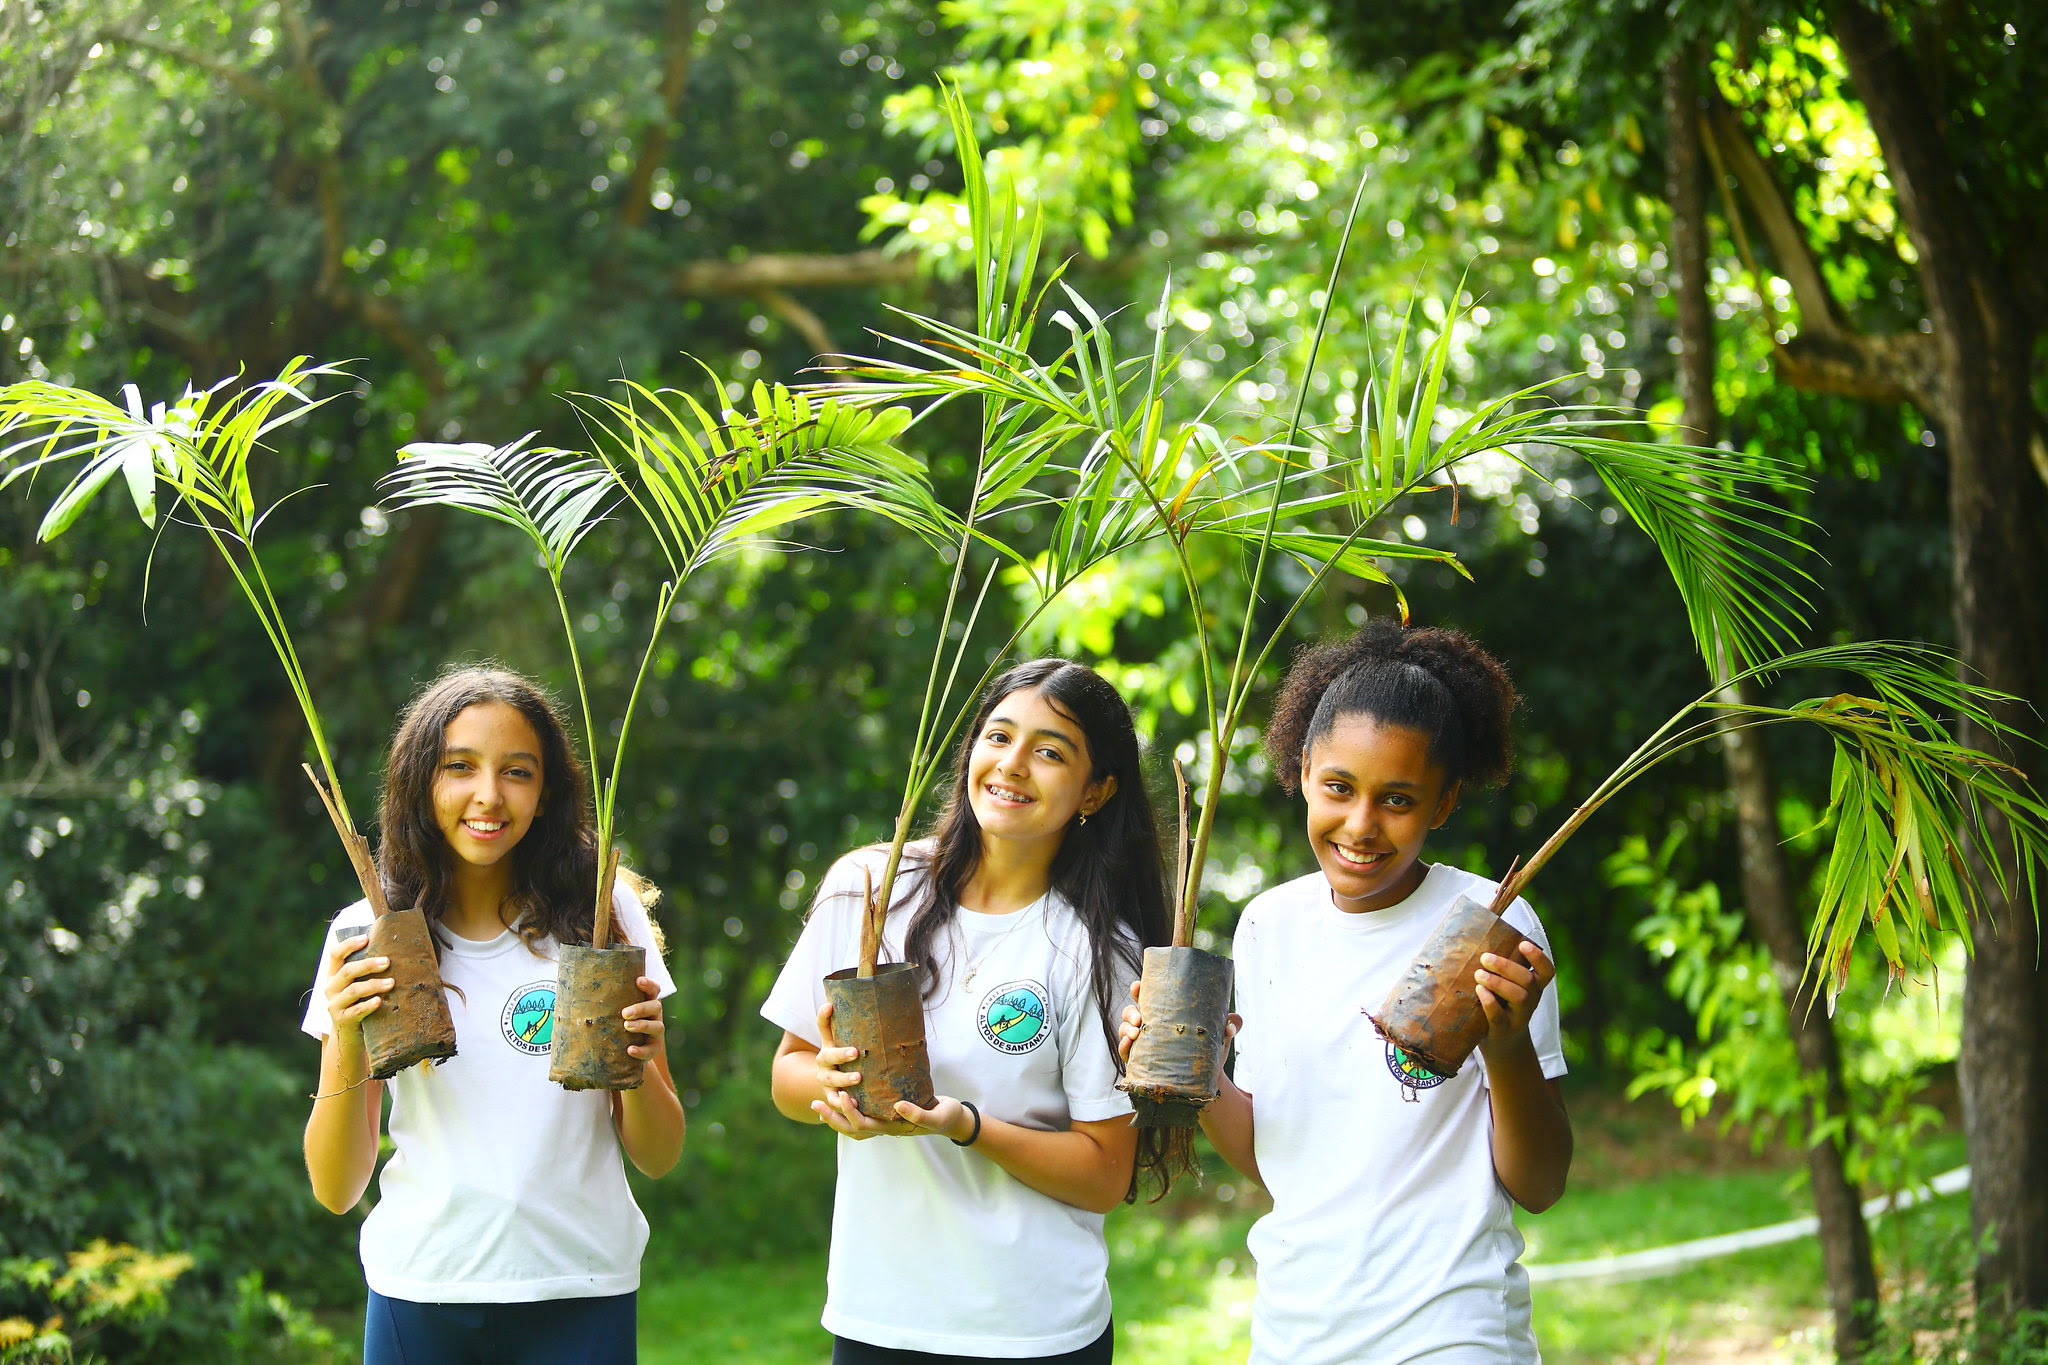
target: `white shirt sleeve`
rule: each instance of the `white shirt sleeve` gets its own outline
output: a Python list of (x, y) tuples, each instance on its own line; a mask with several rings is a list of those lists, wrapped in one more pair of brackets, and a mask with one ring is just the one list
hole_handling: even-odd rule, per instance
[(335, 915), (321, 941), (310, 994), (302, 1017), (301, 1030), (313, 1038), (326, 1039), (332, 1028), (324, 992), (327, 979), (327, 956), (337, 940), (337, 930), (348, 929), (340, 937), (354, 937), (366, 932), (373, 919), (367, 899), (349, 905)]
[[(1114, 1052), (1106, 1036), (1093, 987), (1094, 975), (1087, 936), (1076, 922), (1069, 944), (1072, 951), (1061, 954), (1062, 971), (1055, 986), (1061, 1075), (1070, 1121), (1098, 1121), (1130, 1113), (1133, 1107), (1128, 1096), (1115, 1088), (1119, 1075)], [(1111, 985), (1112, 1014), (1120, 1013), (1120, 1001), (1127, 1001), (1130, 973), (1119, 961)]]
[[(1567, 1073), (1568, 1068), (1562, 1050), (1556, 982), (1553, 981), (1540, 997), (1530, 1024), (1530, 1036), (1544, 1077), (1554, 1079)], [(1502, 917), (1555, 961), (1550, 941), (1539, 919), (1526, 900), (1518, 898)], [(1483, 1075), (1484, 1058), (1475, 1052), (1479, 1060)]]
[(658, 998), (666, 998), (675, 993), (677, 987), (661, 952), (656, 949), (648, 910), (622, 876), (615, 881), (613, 899), (615, 928), (628, 942), (647, 949), (646, 975), (657, 982), (660, 989)]
[(1256, 988), (1260, 970), (1258, 951), (1257, 906), (1256, 900), (1242, 915), (1233, 938), (1231, 954), (1233, 960), (1234, 1010), (1241, 1018), (1240, 1028), (1232, 1041), (1231, 1077), (1237, 1086), (1248, 1093), (1256, 1094), (1259, 1044), (1262, 1035), (1256, 1024), (1263, 1010)]
[(859, 852), (840, 858), (822, 879), (810, 913), (773, 987), (759, 1010), (763, 1018), (815, 1046), (824, 1046), (817, 1025), (817, 1016), (827, 1003), (822, 979), (831, 972), (854, 964), (858, 953), (858, 931), (863, 885)]

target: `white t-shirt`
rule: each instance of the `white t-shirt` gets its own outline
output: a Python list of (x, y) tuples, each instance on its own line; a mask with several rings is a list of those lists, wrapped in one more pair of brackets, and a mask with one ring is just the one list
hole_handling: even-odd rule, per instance
[[(935, 1136), (838, 1139), (838, 1171), (824, 1328), (838, 1336), (889, 1348), (1001, 1358), (1052, 1356), (1092, 1344), (1111, 1320), (1103, 1217), (1032, 1190), (977, 1152)], [(937, 941), (941, 986), (926, 1002), (927, 1045), (937, 1094), (973, 1101), (986, 1116), (1052, 1132), (1129, 1113), (1095, 999), (1088, 933), (1062, 898), (1052, 895), (1004, 916), (955, 909), (955, 930)], [(880, 882), (885, 851), (865, 848), (842, 858), (826, 876), (810, 918), (761, 1011), (765, 1019), (814, 1044), (821, 1044), (815, 1018), (826, 1002), (822, 978), (858, 962), (862, 865)], [(883, 943), (883, 960), (899, 960), (920, 872), (900, 870)], [(1113, 1001), (1125, 999), (1129, 977), (1114, 982)], [(1043, 1022), (1034, 1030), (1027, 1023), (1035, 1006)]]
[[(547, 1080), (557, 973), (554, 940), (543, 939), (539, 957), (510, 929), (481, 943), (441, 932), (441, 971), (456, 1033), (458, 1055), (440, 1065), (415, 1066), (384, 1082), (392, 1098), (387, 1127), (395, 1149), (379, 1176), (377, 1200), (361, 1230), (360, 1249), (368, 1286), (388, 1298), (427, 1303), (501, 1303), (615, 1295), (635, 1291), (649, 1226), (630, 1196), (606, 1091), (571, 1092)], [(614, 894), (615, 924), (626, 940), (645, 946), (653, 943), (647, 912), (622, 882)], [(324, 950), (301, 1028), (317, 1038), (328, 1035)], [(646, 971), (667, 997), (675, 988), (667, 967), (650, 947)], [(335, 916), (334, 926), (370, 923), (368, 902), (359, 901)]]
[[(1432, 1365), (1534, 1365), (1540, 1358), (1530, 1322), (1530, 1297), (1509, 1196), (1494, 1173), (1485, 1062), (1478, 1053), (1450, 1080), (1402, 1074), (1392, 1049), (1368, 1020), (1460, 894), (1489, 904), (1497, 886), (1483, 878), (1437, 863), (1407, 900), (1377, 911), (1350, 914), (1336, 909), (1320, 871), (1271, 889), (1248, 905), (1233, 941), (1240, 1031), (1234, 1078), (1252, 1097), (1256, 1161), (1274, 1204), (1247, 1240), (1259, 1270), (1252, 1325), (1252, 1365), (1428, 1362)], [(1554, 988), (1544, 991), (1530, 1025), (1532, 1042), (1546, 1078), (1564, 1073)], [(1531, 908), (1518, 898), (1504, 917), (1548, 954), (1549, 943)]]

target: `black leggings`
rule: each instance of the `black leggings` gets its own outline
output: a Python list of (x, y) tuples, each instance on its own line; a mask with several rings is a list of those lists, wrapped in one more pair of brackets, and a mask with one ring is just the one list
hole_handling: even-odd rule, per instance
[(929, 1353), (905, 1349), (883, 1347), (835, 1336), (831, 1360), (833, 1365), (1032, 1365), (1111, 1365), (1114, 1351), (1114, 1323), (1108, 1325), (1094, 1342), (1072, 1351), (1050, 1356), (1018, 1358), (997, 1358)]

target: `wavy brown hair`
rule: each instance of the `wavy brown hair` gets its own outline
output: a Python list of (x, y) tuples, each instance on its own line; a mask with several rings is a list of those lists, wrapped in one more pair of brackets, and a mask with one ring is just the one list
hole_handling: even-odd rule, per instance
[(396, 908), (419, 907), (431, 924), (438, 924), (449, 907), (453, 884), (451, 852), (435, 818), (432, 790), (443, 760), (447, 727), (467, 707), (496, 702), (511, 706), (530, 723), (541, 745), (542, 796), (532, 825), (510, 852), (513, 891), (501, 913), (531, 947), (548, 936), (563, 944), (588, 943), (593, 933), (596, 843), (587, 778), (554, 702), (538, 685), (513, 672), (485, 665), (451, 668), (416, 697), (402, 714), (391, 744), (379, 806), (380, 843), (377, 863), (388, 902)]

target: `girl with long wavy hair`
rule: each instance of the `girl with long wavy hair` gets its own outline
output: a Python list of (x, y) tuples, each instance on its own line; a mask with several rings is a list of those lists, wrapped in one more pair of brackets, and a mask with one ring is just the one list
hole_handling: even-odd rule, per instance
[(930, 837), (909, 846), (883, 934), (884, 955), (924, 968), (926, 1035), (937, 1098), (929, 1110), (902, 1101), (891, 1121), (861, 1114), (846, 1090), (859, 1081), (855, 1049), (835, 1045), (821, 978), (857, 959), (865, 873), (878, 882), (885, 850), (865, 847), (841, 858), (823, 880), (808, 922), (761, 1013), (785, 1030), (771, 1072), (774, 1103), (791, 1120), (826, 1125), (839, 1135), (838, 1180), (824, 1325), (833, 1335), (835, 1365), (942, 1358), (1108, 1362), (1113, 1341), (1103, 1215), (1134, 1194), (1140, 1171), (1167, 1174), (1159, 1131), (1132, 1128), (1129, 1100), (1117, 1090), (1116, 1021), (1144, 948), (1167, 940), (1163, 865), (1130, 712), (1115, 688), (1091, 669), (1062, 659), (1040, 659), (1011, 668), (987, 689), (960, 750), (947, 803)]
[[(442, 1365), (485, 1360), (512, 1365), (629, 1365), (635, 1357), (635, 1303), (647, 1226), (626, 1185), (621, 1153), (650, 1178), (664, 1175), (679, 1159), (685, 1119), (666, 1064), (660, 998), (675, 990), (644, 904), (623, 876), (613, 898), (618, 931), (649, 950), (641, 1000), (622, 1011), (646, 1076), (638, 1090), (569, 1092), (547, 1080), (558, 945), (591, 941), (596, 844), (585, 775), (557, 711), (540, 688), (516, 674), (489, 668), (457, 668), (430, 685), (404, 711), (391, 746), (380, 805), (379, 869), (390, 905), (421, 908), (431, 926), (457, 1035), (457, 1055), (438, 1066), (422, 1065), (394, 1076), (388, 1130), (394, 1147), (360, 1240), (368, 1289), (364, 1365)], [(322, 1042), (319, 1086), (305, 1135), (305, 1157), (315, 1197), (337, 1214), (360, 1202), (377, 1161), (384, 1083), (369, 1078), (361, 1025), (391, 987), (384, 957), (347, 958), (367, 945), (368, 904), (359, 901), (336, 916), (301, 1027)]]

